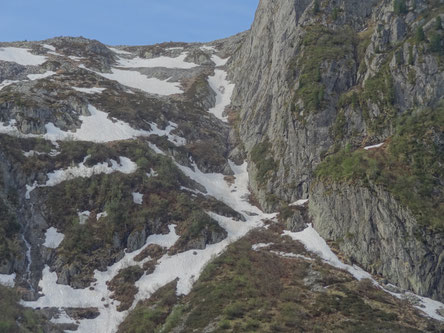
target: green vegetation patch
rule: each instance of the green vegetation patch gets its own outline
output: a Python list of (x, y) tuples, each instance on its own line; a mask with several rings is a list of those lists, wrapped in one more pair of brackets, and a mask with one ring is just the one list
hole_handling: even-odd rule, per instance
[(444, 187), (443, 183), (444, 177), (444, 115), (444, 106), (409, 113), (401, 117), (396, 126), (396, 134), (389, 140), (387, 149), (379, 149), (370, 151), (345, 149), (326, 158), (317, 168), (316, 175), (318, 179), (340, 182), (356, 182), (365, 186), (376, 184), (383, 187), (391, 193), (404, 205), (410, 209), (420, 224), (431, 227), (435, 229), (444, 230)]
[(321, 66), (326, 63), (336, 60), (337, 61), (345, 59), (353, 54), (357, 41), (356, 35), (348, 26), (336, 31), (331, 30), (323, 26), (313, 26), (307, 28), (306, 33), (302, 41), (303, 55), (290, 63), (290, 71), (300, 70), (299, 88), (296, 92), (294, 102), (298, 99), (302, 99), (304, 106), (304, 111), (309, 112), (315, 112), (320, 108), (324, 99), (325, 88), (322, 82), (321, 70)]
[(271, 144), (267, 138), (264, 142), (259, 143), (254, 146), (251, 152), (250, 158), (254, 162), (257, 169), (257, 173), (256, 178), (257, 182), (261, 185), (265, 185), (267, 181), (272, 175), (277, 165), (275, 161), (272, 157), (267, 156), (272, 156), (271, 149)]
[(25, 308), (18, 304), (20, 298), (14, 290), (4, 287), (0, 285), (0, 333), (42, 333), (47, 330), (48, 324), (42, 316), (36, 313), (33, 309)]
[[(405, 304), (372, 285), (370, 281), (357, 281), (349, 274), (325, 264), (318, 260), (308, 262), (300, 259), (282, 257), (270, 252), (270, 250), (306, 254), (303, 245), (281, 235), (279, 227), (275, 225), (268, 230), (251, 232), (244, 238), (229, 246), (225, 253), (208, 264), (190, 294), (180, 299), (175, 298), (175, 285), (171, 285), (159, 290), (151, 300), (139, 304), (121, 326), (119, 332), (137, 332), (154, 333), (181, 332), (186, 333), (211, 331), (216, 333), (227, 332), (371, 332), (420, 332), (414, 328), (423, 326), (425, 321), (412, 311), (407, 318), (403, 316), (410, 308)], [(274, 243), (269, 248), (256, 251), (252, 250), (252, 245), (258, 243)], [(312, 283), (319, 285), (318, 291), (313, 288)]]
[(161, 288), (152, 295), (149, 300), (143, 302), (139, 302), (136, 307), (119, 327), (118, 333), (166, 333), (171, 332), (171, 328), (174, 327), (181, 316), (181, 307), (174, 307), (177, 301), (176, 290), (177, 281), (174, 281)]

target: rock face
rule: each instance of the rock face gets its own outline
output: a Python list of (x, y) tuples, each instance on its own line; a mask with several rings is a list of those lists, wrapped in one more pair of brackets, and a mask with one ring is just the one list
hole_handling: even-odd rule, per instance
[(408, 210), (403, 207), (387, 192), (375, 186), (370, 189), (354, 185), (314, 183), (312, 187), (309, 207), (313, 220), (313, 224), (323, 238), (335, 241), (340, 250), (348, 256), (352, 262), (357, 263), (373, 274), (382, 276), (402, 288), (412, 290), (416, 293), (440, 299), (444, 299), (444, 235), (430, 233), (418, 226), (417, 222)]
[[(340, 249), (357, 263), (401, 286), (427, 296), (443, 300), (442, 285), (443, 236), (441, 231), (433, 231), (419, 225), (417, 218), (382, 188), (363, 186), (352, 186), (339, 182), (334, 185), (334, 195), (326, 190), (327, 185), (319, 181), (312, 187), (317, 166), (327, 157), (343, 149), (354, 151), (366, 146), (386, 141), (394, 135), (397, 121), (411, 109), (419, 113), (426, 107), (436, 107), (444, 95), (442, 81), (444, 77), (439, 54), (430, 50), (430, 41), (434, 34), (442, 37), (442, 32), (434, 32), (435, 12), (443, 6), (443, 2), (406, 1), (406, 9), (395, 9), (393, 1), (365, 1), (343, 0), (331, 2), (308, 0), (261, 0), (255, 20), (241, 48), (229, 62), (232, 80), (236, 83), (232, 106), (239, 114), (240, 121), (234, 133), (251, 161), (249, 165), (251, 187), (259, 203), (265, 210), (274, 211), (296, 200), (310, 197), (310, 214), (314, 219), (316, 229), (327, 239), (341, 241)], [(440, 193), (444, 179), (438, 179), (434, 184), (436, 193)], [(300, 216), (287, 219), (288, 225), (296, 227)], [(416, 35), (420, 26), (425, 32), (425, 40), (421, 41)], [(435, 144), (439, 151), (442, 133), (435, 133)], [(347, 234), (355, 234), (356, 239), (346, 240)]]
[[(242, 48), (235, 56), (231, 63), (232, 73), (236, 86), (232, 105), (240, 111), (241, 120), (239, 130), (241, 140), (247, 151), (251, 151), (256, 144), (269, 137), (272, 144), (270, 153), (277, 162), (277, 171), (272, 179), (261, 187), (255, 180), (256, 168), (251, 166), (252, 176), (251, 183), (263, 207), (271, 210), (273, 206), (266, 199), (266, 193), (271, 193), (288, 201), (295, 200), (308, 195), (308, 183), (311, 176), (311, 171), (320, 160), (321, 153), (330, 147), (333, 143), (328, 131), (336, 117), (335, 102), (339, 93), (352, 87), (356, 82), (357, 63), (351, 54), (337, 61), (326, 61), (322, 63), (322, 80), (326, 82), (326, 95), (332, 95), (325, 107), (314, 114), (305, 115), (302, 122), (295, 112), (292, 103), (301, 73), (301, 68), (294, 69), (300, 58), (311, 56), (305, 53), (303, 41), (307, 26), (324, 23), (318, 18), (313, 16), (313, 1), (305, 0), (263, 1), (259, 5), (255, 20), (247, 39)], [(339, 1), (338, 5), (346, 13), (337, 26), (349, 24), (357, 30), (362, 29), (371, 14), (372, 8), (378, 1)]]

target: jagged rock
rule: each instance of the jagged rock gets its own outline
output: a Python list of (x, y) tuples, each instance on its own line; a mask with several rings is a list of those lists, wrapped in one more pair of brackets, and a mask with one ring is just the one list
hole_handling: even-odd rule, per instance
[(293, 232), (299, 232), (305, 229), (307, 224), (310, 220), (308, 214), (308, 209), (304, 208), (300, 209), (294, 209), (291, 217), (287, 219), (286, 224), (287, 228)]
[(132, 252), (137, 250), (141, 248), (145, 243), (147, 237), (146, 232), (144, 229), (142, 231), (134, 230), (128, 237), (127, 242), (127, 246), (128, 252)]
[(86, 319), (92, 319), (97, 318), (100, 314), (99, 310), (96, 308), (66, 308), (65, 310), (68, 315), (72, 318), (77, 320)]

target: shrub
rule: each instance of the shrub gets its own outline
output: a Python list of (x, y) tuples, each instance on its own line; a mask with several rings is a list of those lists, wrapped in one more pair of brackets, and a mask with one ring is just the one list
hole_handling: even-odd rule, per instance
[(337, 7), (336, 6), (333, 10), (332, 14), (332, 18), (335, 22), (338, 18), (338, 13), (339, 11)]
[(441, 30), (442, 28), (442, 20), (440, 15), (438, 15), (435, 20), (435, 29), (437, 30)]
[(271, 155), (271, 144), (267, 138), (264, 142), (256, 144), (253, 148), (251, 152), (251, 160), (254, 162), (257, 169), (257, 174), (256, 179), (260, 185), (264, 185), (269, 178), (271, 173), (276, 168), (276, 163), (272, 157), (266, 157)]
[(394, 10), (395, 14), (400, 15), (406, 14), (408, 11), (407, 5), (405, 0), (395, 0), (394, 3)]
[(418, 44), (424, 41), (425, 39), (425, 34), (422, 26), (420, 26), (416, 29), (415, 38), (415, 39)]
[(434, 52), (440, 53), (442, 50), (441, 41), (441, 37), (439, 33), (435, 32), (436, 33), (433, 33), (430, 39), (430, 49), (433, 53)]
[(246, 310), (244, 304), (238, 301), (237, 301), (226, 307), (225, 312), (224, 312), (227, 317), (227, 318), (232, 320), (237, 318), (241, 318), (243, 317)]
[(313, 14), (316, 15), (320, 12), (320, 7), (319, 0), (315, 0), (314, 2), (313, 9)]

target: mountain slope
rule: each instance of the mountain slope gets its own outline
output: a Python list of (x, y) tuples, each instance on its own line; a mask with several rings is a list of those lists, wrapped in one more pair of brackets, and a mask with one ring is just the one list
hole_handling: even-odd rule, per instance
[[(262, 0), (251, 31), (207, 44), (166, 43), (150, 46), (109, 47), (97, 41), (81, 38), (61, 37), (39, 42), (0, 43), (0, 285), (6, 300), (0, 306), (12, 308), (0, 318), (0, 330), (23, 332), (181, 332), (372, 331), (439, 332), (442, 328), (444, 305), (422, 296), (442, 299), (442, 236), (440, 214), (442, 124), (438, 62), (442, 57), (421, 40), (412, 49), (413, 58), (396, 67), (396, 62), (410, 55), (414, 22), (433, 22), (442, 5), (417, 2), (417, 8), (393, 8), (391, 2)], [(405, 82), (403, 73), (412, 69), (429, 86)], [(412, 173), (407, 187), (401, 187), (397, 169)], [(429, 108), (420, 108), (404, 91), (409, 88)], [(413, 197), (404, 198), (405, 189), (415, 189)], [(16, 292), (21, 298), (21, 304), (13, 307)], [(425, 38), (432, 37), (424, 24)], [(425, 188), (416, 188), (424, 180)]]

